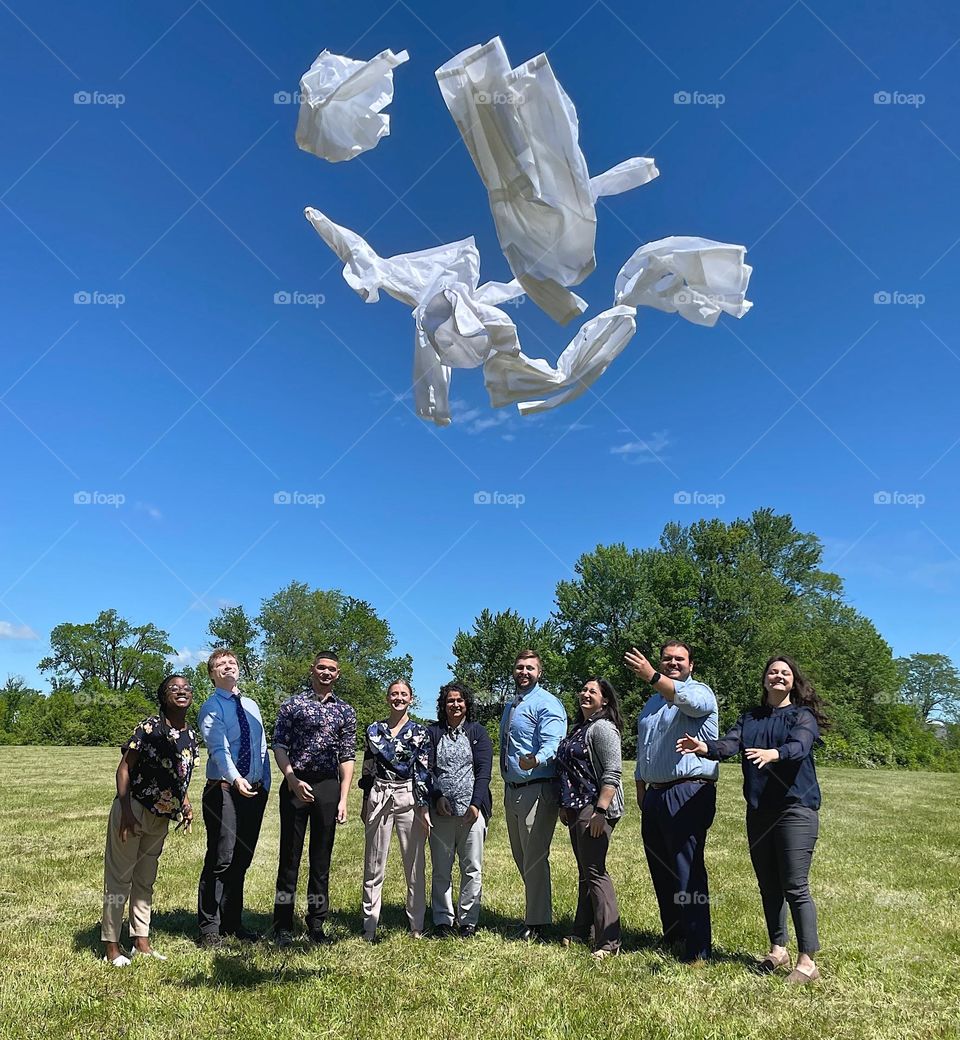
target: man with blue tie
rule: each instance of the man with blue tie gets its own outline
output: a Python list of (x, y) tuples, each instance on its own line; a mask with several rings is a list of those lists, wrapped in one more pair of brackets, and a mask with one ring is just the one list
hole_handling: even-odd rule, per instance
[(270, 771), (265, 730), (257, 704), (238, 690), (239, 664), (231, 650), (220, 649), (211, 654), (206, 667), (216, 689), (199, 710), (198, 727), (207, 746), (206, 784), (202, 799), (203, 817), (207, 835), (207, 848), (198, 891), (199, 944), (203, 947), (217, 947), (227, 935), (248, 942), (261, 938), (242, 926), (244, 880), (258, 840), (270, 785)]
[(626, 665), (654, 690), (639, 715), (636, 774), (637, 802), (642, 814), (641, 831), (644, 849), (658, 903), (665, 942), (679, 945), (683, 961), (698, 962), (711, 956), (711, 930), (708, 883), (704, 855), (707, 832), (715, 818), (717, 763), (676, 752), (676, 741), (687, 733), (701, 740), (714, 740), (718, 734), (718, 705), (711, 687), (692, 678), (694, 663), (689, 645), (672, 639), (662, 646), (657, 669), (635, 648), (625, 654)]
[(557, 749), (567, 730), (567, 713), (557, 698), (539, 686), (543, 662), (534, 650), (524, 650), (517, 656), (514, 667), (515, 697), (505, 705), (500, 726), (500, 769), (504, 784), (504, 808), (511, 849), (525, 887), (525, 918), (516, 938), (526, 941), (542, 941), (542, 927), (552, 924), (552, 899), (549, 852), (559, 813), (559, 805), (555, 785)]

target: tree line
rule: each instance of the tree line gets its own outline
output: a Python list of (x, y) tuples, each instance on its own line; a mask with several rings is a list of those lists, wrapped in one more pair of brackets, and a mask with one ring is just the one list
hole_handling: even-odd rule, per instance
[[(599, 546), (578, 558), (573, 577), (557, 583), (552, 611), (541, 621), (510, 610), (484, 610), (453, 641), (449, 673), (477, 689), (480, 714), (495, 738), (501, 704), (512, 691), (511, 671), (516, 650), (535, 647), (544, 660), (544, 684), (564, 699), (573, 718), (575, 692), (587, 676), (606, 676), (620, 689), (627, 719), (633, 722), (649, 692), (623, 664), (623, 653), (633, 645), (650, 655), (668, 638), (682, 639), (694, 648), (695, 674), (714, 688), (721, 707), (721, 727), (760, 700), (762, 666), (772, 653), (789, 653), (804, 667), (827, 705), (832, 722), (820, 759), (857, 765), (960, 770), (960, 674), (947, 655), (924, 652), (897, 659), (872, 622), (845, 601), (841, 576), (823, 569), (823, 546), (817, 535), (797, 531), (790, 516), (761, 508), (745, 519), (666, 525), (656, 546), (639, 550), (620, 543)], [(382, 716), (386, 684), (411, 675), (412, 659), (398, 652), (390, 625), (369, 603), (337, 590), (322, 590), (294, 581), (263, 601), (255, 615), (242, 606), (224, 607), (208, 626), (210, 648), (229, 646), (238, 656), (244, 689), (259, 701), (269, 729), (281, 702), (306, 687), (308, 670), (317, 649), (337, 649), (341, 659), (340, 694), (355, 706), (362, 726)], [(166, 632), (152, 623), (136, 625), (105, 609), (93, 622), (58, 624), (50, 634), (50, 653), (38, 665), (51, 684), (47, 694), (28, 688), (22, 679), (11, 676), (0, 690), (0, 743), (119, 745), (154, 706), (152, 695), (175, 655)], [(195, 687), (194, 714), (212, 688), (203, 664), (183, 669)], [(431, 714), (434, 691), (418, 691), (425, 714)], [(625, 753), (635, 751), (634, 736), (625, 734)]]

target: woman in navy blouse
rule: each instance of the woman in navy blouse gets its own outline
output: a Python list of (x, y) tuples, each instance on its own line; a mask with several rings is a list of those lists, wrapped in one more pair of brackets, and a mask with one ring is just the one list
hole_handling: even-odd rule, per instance
[(818, 833), (821, 798), (812, 752), (827, 724), (816, 692), (791, 658), (781, 655), (769, 659), (763, 673), (763, 697), (759, 706), (743, 714), (726, 735), (718, 740), (700, 741), (686, 734), (677, 743), (677, 751), (720, 761), (741, 753), (747, 814), (747, 831), (752, 862), (758, 881), (771, 948), (758, 967), (766, 974), (791, 965), (787, 948), (786, 911), (789, 904), (800, 951), (795, 969), (788, 976), (788, 981), (803, 984), (820, 978), (813, 956), (819, 948), (816, 909), (809, 890), (808, 875)]
[(429, 767), (429, 737), (426, 729), (410, 719), (408, 713), (413, 696), (410, 684), (401, 680), (390, 684), (387, 691), (388, 719), (371, 724), (366, 730), (364, 759), (359, 784), (364, 793), (361, 817), (365, 826), (365, 848), (362, 904), (364, 939), (374, 943), (381, 909), (382, 893), (392, 832), (396, 829), (407, 883), (406, 910), (411, 936), (422, 938), (425, 912), (425, 845), (431, 826), (429, 807), (431, 787)]

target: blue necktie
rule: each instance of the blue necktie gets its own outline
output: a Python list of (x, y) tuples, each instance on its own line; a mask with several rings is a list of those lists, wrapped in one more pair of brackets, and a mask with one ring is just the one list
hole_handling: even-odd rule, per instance
[(233, 698), (237, 712), (240, 731), (240, 748), (236, 763), (237, 768), (241, 775), (246, 778), (251, 766), (251, 736), (249, 722), (241, 703), (241, 698), (239, 694), (234, 694)]

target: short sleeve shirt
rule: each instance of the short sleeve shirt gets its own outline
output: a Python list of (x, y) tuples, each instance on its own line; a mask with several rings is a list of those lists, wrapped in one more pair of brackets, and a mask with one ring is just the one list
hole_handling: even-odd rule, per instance
[(139, 723), (130, 739), (122, 746), (121, 751), (138, 751), (138, 761), (131, 773), (130, 794), (155, 815), (179, 821), (183, 815), (183, 807), (198, 754), (198, 742), (195, 732), (188, 727), (176, 730), (161, 715), (154, 715)]

